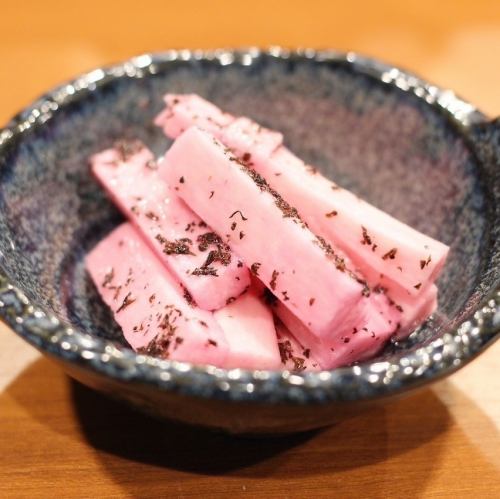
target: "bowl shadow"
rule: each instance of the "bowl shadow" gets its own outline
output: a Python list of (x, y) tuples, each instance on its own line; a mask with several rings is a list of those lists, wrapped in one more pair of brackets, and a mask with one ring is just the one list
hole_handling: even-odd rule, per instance
[[(386, 497), (388, 490), (411, 490), (417, 497), (439, 468), (445, 448), (445, 439), (439, 437), (448, 431), (452, 421), (447, 408), (431, 390), (427, 389), (402, 399), (389, 401), (355, 417), (341, 421), (329, 428), (284, 437), (251, 439), (231, 436), (163, 420), (156, 420), (66, 377), (60, 369), (46, 359), (40, 359), (23, 371), (4, 393), (52, 434), (57, 432), (63, 440), (71, 439), (70, 447), (81, 445), (92, 448), (98, 473), (103, 472), (126, 496), (143, 497), (145, 491), (161, 494), (178, 494), (181, 484), (185, 492), (197, 490), (207, 497), (242, 493), (242, 485), (259, 489), (259, 495), (277, 496), (303, 494), (323, 494), (329, 490), (362, 492), (367, 497)], [(431, 441), (432, 452), (417, 464), (412, 457), (418, 448)], [(397, 488), (393, 477), (397, 470)]]
[[(310, 431), (293, 435), (259, 438), (232, 436), (171, 421), (156, 420), (84, 386), (77, 381), (71, 380), (71, 393), (76, 414), (83, 433), (90, 445), (106, 453), (100, 454), (105, 466), (108, 453), (128, 460), (200, 475), (232, 475), (262, 477), (281, 474), (297, 477), (313, 476), (326, 473), (333, 474), (387, 460), (409, 451), (436, 437), (447, 429), (450, 419), (447, 409), (431, 390), (427, 389), (415, 395), (374, 407), (369, 411), (325, 429)], [(403, 414), (397, 437), (391, 434), (393, 424), (386, 420), (392, 411), (389, 420), (393, 421), (398, 413)], [(429, 456), (428, 471), (432, 470), (439, 455)], [(311, 463), (307, 457), (312, 451), (316, 456)], [(114, 423), (102, 426), (103, 418)], [(425, 418), (421, 411), (422, 407), (427, 408)], [(420, 479), (425, 483), (425, 472)]]

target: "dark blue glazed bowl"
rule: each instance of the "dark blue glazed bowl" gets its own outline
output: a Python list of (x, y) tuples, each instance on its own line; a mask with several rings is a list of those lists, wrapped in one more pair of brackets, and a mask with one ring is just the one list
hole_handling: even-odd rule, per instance
[[(237, 433), (282, 433), (323, 426), (360, 410), (365, 404), (408, 391), (454, 372), (499, 337), (500, 324), (499, 266), (500, 250), (500, 122), (488, 120), (470, 104), (403, 71), (358, 56), (327, 51), (270, 49), (267, 53), (252, 49), (244, 51), (191, 52), (175, 51), (138, 57), (112, 68), (95, 70), (50, 92), (13, 119), (0, 133), (0, 315), (18, 334), (58, 362), (76, 379), (157, 415)], [(83, 257), (121, 218), (89, 174), (87, 158), (120, 138), (140, 138), (160, 154), (169, 143), (151, 122), (161, 107), (164, 92), (197, 92), (235, 114), (245, 114), (270, 127), (283, 131), (290, 148), (336, 181), (409, 224), (452, 246), (449, 261), (440, 281), (440, 309), (433, 319), (404, 342), (392, 343), (373, 361), (328, 372), (301, 374), (220, 369), (159, 360), (135, 354), (127, 345), (84, 271)]]

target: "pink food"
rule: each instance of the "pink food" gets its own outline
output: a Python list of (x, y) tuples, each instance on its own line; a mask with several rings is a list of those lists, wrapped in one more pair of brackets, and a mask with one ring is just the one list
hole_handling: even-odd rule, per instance
[(222, 368), (314, 370), (336, 368), (376, 356), (391, 337), (404, 338), (437, 308), (437, 288), (434, 283), (446, 259), (448, 247), (389, 216), (324, 178), (315, 169), (301, 161), (284, 146), (282, 133), (263, 128), (249, 118), (231, 116), (197, 95), (165, 95), (167, 106), (155, 121), (175, 142), (158, 165), (150, 151), (139, 142), (124, 142), (91, 158), (93, 173), (131, 223), (122, 224), (92, 250), (86, 259), (86, 267), (105, 303), (109, 306), (127, 341), (138, 352), (167, 359), (214, 365)]
[(437, 304), (437, 287), (432, 285), (417, 298), (410, 298), (401, 306), (387, 303), (385, 296), (381, 294), (372, 293), (369, 299), (365, 299), (365, 307), (364, 319), (355, 327), (340, 337), (332, 340), (318, 340), (304, 324), (285, 307), (280, 303), (274, 303), (274, 309), (276, 314), (286, 326), (295, 338), (310, 349), (311, 353), (323, 369), (330, 369), (372, 357), (378, 353), (386, 342), (393, 336), (397, 339), (403, 339), (411, 332), (412, 327), (403, 328), (401, 324), (405, 323), (415, 327), (420, 324), (435, 311)]
[[(170, 94), (165, 97), (168, 107), (155, 119), (155, 123), (159, 125), (161, 123), (164, 127), (165, 131), (169, 137), (175, 138), (192, 126), (192, 121), (193, 115), (197, 115), (197, 124), (204, 129), (213, 133), (234, 121), (234, 117), (226, 113), (224, 113), (217, 107), (211, 103), (195, 94), (190, 95), (187, 101), (184, 96), (179, 96)], [(174, 106), (176, 108), (175, 115), (175, 120), (173, 110)], [(182, 105), (177, 107), (178, 103)]]
[(228, 352), (228, 346), (224, 334), (211, 313), (192, 306), (185, 298), (183, 289), (138, 235), (132, 225), (125, 223), (117, 228), (93, 249), (86, 259), (86, 266), (102, 298), (112, 311), (115, 319), (122, 329), (126, 340), (136, 351), (165, 358), (203, 364), (224, 365)]
[(396, 305), (401, 310), (401, 316), (400, 320), (401, 326), (396, 333), (396, 337), (400, 339), (407, 337), (412, 331), (416, 327), (426, 320), (437, 308), (437, 299), (438, 289), (436, 285), (430, 284), (416, 297), (402, 295)]
[(294, 210), (276, 193), (270, 189), (263, 178), (257, 176), (229, 152), (209, 133), (193, 127), (182, 134), (166, 154), (160, 166), (160, 174), (173, 186), (177, 186), (179, 196), (215, 230), (233, 250), (243, 258), (255, 275), (274, 291), (277, 297), (320, 338), (340, 335), (343, 331), (356, 325), (363, 308), (358, 307), (366, 290), (365, 285), (345, 267), (344, 261), (334, 253), (333, 249), (310, 232)]
[(312, 355), (323, 369), (330, 369), (349, 364), (362, 358), (373, 356), (380, 351), (384, 344), (394, 333), (401, 315), (397, 309), (388, 305), (384, 295), (372, 295), (369, 299), (364, 297), (363, 302), (364, 309), (362, 316), (355, 326), (343, 330), (342, 334), (326, 338), (319, 338), (311, 333), (310, 329), (281, 303), (275, 303), (275, 312), (291, 333), (299, 342), (310, 350)]
[[(387, 300), (383, 293), (374, 293), (368, 298), (363, 298), (364, 311), (357, 326), (345, 331), (343, 335), (325, 339), (319, 339), (288, 309), (252, 278), (252, 289), (264, 296), (278, 318), (276, 328), (279, 343), (280, 335), (291, 342), (280, 345), (280, 352), (282, 359), (286, 359), (285, 366), (290, 369), (304, 362), (305, 369), (309, 370), (334, 368), (373, 356), (381, 349), (386, 341), (393, 335), (398, 338), (403, 337), (408, 333), (402, 333), (401, 324), (404, 314), (399, 307)], [(417, 313), (410, 309), (406, 314)]]
[(253, 290), (249, 290), (233, 302), (218, 310), (214, 314), (215, 319), (224, 332), (229, 348), (229, 354), (224, 365), (228, 368), (269, 369), (279, 369), (281, 365), (273, 316), (271, 311)]
[(204, 126), (212, 117), (221, 116), (225, 117), (209, 130), (239, 157), (250, 163), (254, 169), (265, 177), (272, 186), (278, 190), (285, 199), (294, 205), (313, 231), (346, 252), (359, 270), (363, 273), (371, 286), (379, 284), (381, 274), (385, 277), (384, 287), (391, 288), (390, 281), (397, 283), (390, 290), (393, 299), (398, 301), (401, 289), (415, 296), (427, 285), (435, 280), (444, 264), (449, 248), (445, 245), (415, 230), (362, 200), (350, 192), (339, 187), (325, 178), (314, 168), (299, 159), (280, 143), (278, 133), (247, 123), (251, 120), (246, 119), (245, 134), (241, 133), (235, 123), (239, 120), (221, 111), (197, 96), (189, 95), (166, 95), (167, 111), (163, 111), (156, 121), (170, 137), (175, 138), (181, 129), (187, 129), (191, 125)]
[(92, 157), (91, 161), (93, 173), (107, 191), (113, 201), (138, 229), (157, 256), (182, 283), (198, 306), (207, 310), (214, 310), (223, 307), (227, 301), (239, 296), (250, 283), (249, 272), (241, 263), (237, 256), (232, 253), (200, 218), (188, 208), (184, 202), (170, 190), (167, 183), (160, 178), (152, 153), (140, 143), (123, 143), (120, 147), (107, 150)]

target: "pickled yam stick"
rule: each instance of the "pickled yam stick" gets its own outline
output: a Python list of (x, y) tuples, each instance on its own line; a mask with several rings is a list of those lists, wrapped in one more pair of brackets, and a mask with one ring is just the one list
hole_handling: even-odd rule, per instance
[(184, 284), (186, 296), (190, 296), (199, 307), (208, 310), (215, 310), (225, 306), (227, 302), (239, 296), (249, 285), (249, 272), (229, 249), (197, 215), (191, 211), (159, 175), (152, 153), (140, 143), (134, 142), (104, 151), (91, 158), (92, 171), (114, 202), (128, 219), (133, 223), (161, 261)]
[(229, 353), (225, 363), (225, 368), (264, 369), (279, 369), (281, 364), (273, 315), (271, 311), (263, 302), (256, 292), (249, 290), (234, 301), (214, 313), (215, 319), (224, 332), (229, 349)]
[(357, 307), (368, 290), (365, 283), (345, 266), (344, 260), (336, 254), (334, 249), (323, 240), (312, 234), (293, 208), (268, 186), (265, 180), (242, 163), (209, 133), (193, 127), (182, 134), (167, 152), (160, 166), (160, 174), (170, 185), (178, 188), (177, 194), (217, 232), (236, 254), (241, 256), (254, 274), (272, 290), (278, 298), (320, 338), (330, 339), (346, 328), (357, 325), (364, 306)]
[(178, 360), (200, 364), (211, 364), (223, 367), (228, 354), (228, 346), (223, 332), (211, 313), (197, 308), (185, 298), (183, 289), (137, 233), (131, 224), (123, 223), (94, 248), (86, 258), (86, 265), (92, 279), (103, 300), (111, 310), (128, 343), (138, 352), (166, 359)]

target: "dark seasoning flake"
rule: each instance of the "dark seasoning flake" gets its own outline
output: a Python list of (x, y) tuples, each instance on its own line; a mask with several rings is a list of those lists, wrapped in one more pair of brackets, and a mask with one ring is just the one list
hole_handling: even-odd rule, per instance
[[(164, 313), (158, 312), (155, 317), (157, 323), (157, 327), (161, 330), (159, 334), (144, 347), (138, 349), (138, 353), (154, 356), (166, 359), (169, 358), (172, 347), (174, 351), (185, 341), (182, 336), (176, 336), (177, 330), (177, 322), (183, 315), (182, 311), (177, 308), (173, 305), (166, 305), (164, 308)], [(149, 321), (150, 323), (154, 320), (150, 314)], [(148, 330), (151, 324), (147, 324)]]
[[(113, 285), (112, 283), (113, 281), (115, 276), (114, 272), (114, 268), (111, 268), (104, 276), (103, 280), (101, 284), (102, 287), (105, 288), (115, 291), (113, 296), (113, 300), (116, 301), (117, 300), (122, 289), (122, 285)], [(128, 282), (130, 282), (130, 270), (129, 272), (129, 277), (127, 281)]]
[(244, 216), (242, 212), (239, 210), (235, 210), (229, 217), (230, 219), (234, 217), (235, 215), (239, 214), (240, 218), (241, 216), (242, 221), (247, 221), (248, 219), (248, 218)]
[(159, 221), (159, 217), (154, 212), (150, 211), (149, 211), (144, 215), (148, 218), (155, 222)]
[[(218, 276), (217, 271), (211, 264), (218, 261), (225, 266), (229, 265), (231, 261), (231, 255), (229, 247), (221, 239), (215, 232), (208, 232), (197, 236), (198, 249), (201, 253), (207, 251), (210, 246), (214, 246), (216, 248), (210, 251), (204, 264), (200, 267), (194, 269), (191, 274), (197, 276)], [(155, 237), (163, 247), (163, 252), (168, 255), (195, 255), (192, 250), (193, 242), (191, 238), (182, 238), (172, 241), (168, 240), (160, 234)], [(196, 223), (192, 222), (186, 226), (185, 231), (189, 232)], [(197, 227), (206, 227), (206, 223), (200, 222)]]
[(117, 308), (116, 313), (118, 313), (122, 311), (130, 305), (136, 301), (136, 298), (132, 298), (132, 294), (130, 291), (125, 297), (122, 303), (118, 309)]
[(250, 269), (252, 273), (256, 276), (260, 275), (258, 273), (261, 263), (259, 262), (254, 262), (253, 264), (252, 262)]
[(208, 232), (198, 236), (197, 240), (199, 251), (204, 252), (211, 246), (215, 246), (215, 249), (211, 250), (202, 266), (193, 270), (192, 275), (207, 275), (218, 276), (217, 272), (215, 268), (211, 266), (214, 262), (219, 262), (225, 266), (229, 265), (232, 259), (230, 249), (215, 232)]
[(420, 260), (420, 269), (422, 270), (431, 263), (432, 257), (431, 259), (431, 255), (429, 255), (427, 259), (428, 260)]
[(276, 288), (276, 282), (279, 275), (279, 273), (277, 270), (273, 270), (272, 274), (272, 278), (269, 284), (270, 288), (274, 291)]
[(283, 340), (278, 342), (278, 346), (281, 360), (282, 364), (286, 366), (287, 363), (290, 359), (294, 365), (293, 370), (298, 372), (302, 371), (306, 368), (305, 363), (305, 358), (300, 357), (293, 355), (293, 349), (290, 340)]
[(184, 255), (188, 254), (191, 255), (195, 255), (191, 250), (192, 240), (188, 238), (182, 238), (172, 241), (168, 240), (160, 234), (157, 234), (156, 239), (163, 247), (163, 252), (167, 255), (173, 255), (171, 254), (180, 255)]
[(197, 276), (211, 276), (218, 277), (217, 271), (215, 268), (208, 266), (210, 267), (198, 267), (194, 269), (191, 273), (192, 275)]
[(183, 287), (183, 296), (187, 303), (192, 307), (196, 307), (197, 305), (194, 299), (191, 294), (185, 286), (181, 286)]
[(113, 296), (113, 300), (115, 301), (117, 300), (122, 289), (122, 287), (120, 284), (119, 286), (114, 286), (109, 288), (111, 289), (115, 289), (115, 292)]
[(101, 285), (105, 288), (109, 286), (112, 282), (114, 278), (114, 268), (111, 268), (104, 276), (103, 281)]
[(397, 248), (393, 248), (390, 250), (382, 256), (382, 259), (385, 260), (389, 259), (394, 260), (396, 256), (397, 252)]
[(364, 245), (372, 245), (372, 241), (371, 238), (368, 233), (367, 229), (363, 226), (361, 226), (362, 232), (362, 239), (361, 243)]

